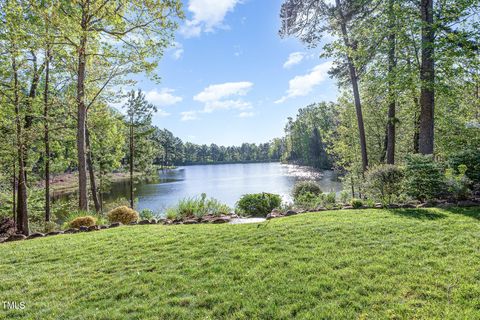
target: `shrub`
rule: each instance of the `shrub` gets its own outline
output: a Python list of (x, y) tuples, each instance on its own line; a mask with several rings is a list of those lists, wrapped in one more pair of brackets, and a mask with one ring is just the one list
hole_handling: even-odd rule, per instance
[(465, 150), (455, 154), (451, 156), (448, 162), (449, 167), (454, 170), (458, 169), (460, 165), (465, 165), (467, 169), (464, 173), (473, 183), (480, 183), (480, 150)]
[(335, 192), (331, 192), (327, 194), (326, 195), (326, 196), (324, 200), (325, 204), (335, 204), (336, 202), (336, 194)]
[(95, 218), (92, 216), (84, 216), (82, 217), (78, 217), (69, 222), (69, 226), (72, 228), (78, 228), (82, 226), (88, 227), (93, 226), (96, 224), (96, 218)]
[(317, 196), (322, 193), (322, 191), (318, 183), (317, 183), (313, 181), (300, 181), (295, 184), (293, 188), (292, 193), (294, 200), (307, 193), (309, 193), (315, 196)]
[(145, 220), (149, 220), (154, 218), (155, 216), (154, 212), (152, 210), (148, 209), (143, 209), (139, 214), (140, 219)]
[(322, 195), (315, 195), (309, 192), (301, 194), (295, 199), (295, 205), (296, 205), (305, 209), (312, 209), (317, 207), (318, 205), (323, 204), (323, 199)]
[(359, 199), (352, 199), (351, 202), (351, 206), (356, 209), (363, 207), (363, 201)]
[(402, 191), (402, 185), (404, 174), (403, 170), (397, 166), (388, 164), (386, 165), (379, 165), (369, 170), (366, 175), (366, 191), (369, 196), (382, 202), (390, 204), (394, 198), (399, 196)]
[(459, 165), (458, 170), (459, 174), (455, 174), (453, 169), (450, 168), (446, 170), (445, 174), (446, 182), (446, 188), (449, 196), (456, 200), (464, 200), (468, 198), (471, 194), (469, 187), (471, 181), (466, 175), (467, 167), (464, 165)]
[(340, 193), (340, 202), (344, 204), (348, 203), (349, 198), (350, 200), (351, 194), (351, 193), (347, 191), (346, 192), (345, 190)]
[(437, 198), (439, 196), (445, 191), (445, 179), (440, 165), (436, 163), (431, 155), (422, 155), (416, 154), (415, 155), (411, 155), (406, 158), (404, 186), (407, 195), (419, 200), (423, 201)]
[(213, 198), (207, 198), (206, 194), (204, 193), (199, 197), (181, 199), (176, 206), (171, 208), (167, 209), (167, 218), (172, 219), (178, 218), (183, 219), (194, 216), (199, 218), (204, 216), (208, 214), (218, 216), (229, 213), (231, 209), (226, 205)]
[(13, 219), (5, 217), (6, 218), (0, 218), (0, 236), (4, 236), (7, 237), (15, 233), (16, 229), (15, 222)]
[(139, 216), (138, 212), (126, 206), (120, 206), (108, 212), (107, 217), (110, 222), (120, 222), (123, 224), (129, 224), (138, 220)]
[(259, 193), (257, 194), (249, 194), (243, 195), (237, 203), (236, 207), (238, 213), (245, 215), (260, 216), (265, 216), (269, 213), (275, 208), (278, 208), (281, 204), (282, 201), (280, 196), (276, 194), (266, 193)]

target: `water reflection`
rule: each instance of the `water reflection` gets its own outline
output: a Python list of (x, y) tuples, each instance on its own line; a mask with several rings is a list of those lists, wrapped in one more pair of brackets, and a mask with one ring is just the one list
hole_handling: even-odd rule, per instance
[[(277, 163), (257, 163), (250, 164), (203, 165), (182, 167), (173, 170), (160, 171), (158, 179), (142, 182), (136, 185), (136, 197), (138, 197), (138, 211), (147, 208), (160, 213), (170, 206), (174, 205), (180, 198), (197, 196), (204, 192), (209, 196), (213, 197), (233, 207), (238, 199), (245, 193), (269, 192), (280, 194), (285, 201), (291, 201), (290, 191), (296, 181), (309, 179), (318, 181), (324, 192), (341, 192), (341, 184), (336, 180), (332, 171), (317, 172), (309, 168)], [(106, 201), (128, 196), (128, 182), (114, 183), (110, 192), (104, 195)]]

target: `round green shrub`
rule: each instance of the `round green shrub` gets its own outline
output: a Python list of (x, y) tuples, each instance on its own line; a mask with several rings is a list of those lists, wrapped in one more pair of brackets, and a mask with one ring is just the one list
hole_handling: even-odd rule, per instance
[(296, 200), (301, 196), (305, 194), (309, 193), (315, 196), (321, 195), (322, 191), (319, 185), (319, 184), (313, 181), (300, 181), (295, 184), (293, 188), (292, 193), (294, 200)]
[(126, 206), (120, 206), (110, 211), (107, 215), (108, 220), (113, 223), (114, 222), (120, 222), (123, 224), (129, 224), (138, 220), (139, 216), (138, 212)]
[(402, 186), (404, 175), (403, 169), (397, 166), (389, 164), (382, 164), (370, 169), (366, 174), (366, 193), (372, 198), (388, 204), (392, 203), (392, 200), (400, 195), (402, 191)]
[(351, 202), (352, 207), (356, 209), (362, 208), (363, 206), (363, 201), (359, 199), (352, 199)]
[(405, 171), (404, 188), (407, 195), (415, 199), (423, 201), (435, 199), (444, 194), (446, 188), (445, 183), (445, 178), (442, 167), (439, 163), (435, 162), (431, 155), (426, 155), (414, 154), (416, 155), (411, 155), (406, 158)]
[(280, 195), (268, 193), (260, 193), (256, 194), (247, 194), (243, 195), (236, 205), (237, 211), (240, 214), (244, 215), (259, 216), (264, 217), (274, 209), (279, 207), (282, 201)]
[(95, 218), (92, 216), (84, 216), (82, 217), (78, 217), (69, 222), (69, 226), (72, 228), (79, 228), (82, 226), (88, 227), (93, 226), (96, 224), (96, 218)]

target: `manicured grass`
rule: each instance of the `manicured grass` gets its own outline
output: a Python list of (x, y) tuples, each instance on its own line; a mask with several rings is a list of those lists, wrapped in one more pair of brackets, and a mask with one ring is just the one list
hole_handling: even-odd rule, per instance
[[(58, 236), (0, 245), (0, 318), (21, 319), (293, 319), (480, 319), (480, 208), (467, 209), (351, 210), (306, 214), (279, 219), (257, 225), (198, 225), (166, 226), (156, 225), (124, 227), (91, 233)], [(26, 309), (22, 311), (4, 311), (2, 301), (25, 301)]]

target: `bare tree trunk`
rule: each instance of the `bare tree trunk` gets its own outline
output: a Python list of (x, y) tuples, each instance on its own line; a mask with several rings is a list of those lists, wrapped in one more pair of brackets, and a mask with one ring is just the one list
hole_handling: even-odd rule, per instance
[(87, 156), (87, 161), (89, 172), (90, 184), (93, 202), (94, 200), (95, 210), (97, 213), (101, 211), (101, 208), (100, 203), (98, 197), (98, 192), (96, 184), (95, 174), (93, 164), (92, 157), (92, 153), (91, 149), (89, 131), (87, 127), (86, 132)]
[[(347, 56), (347, 60), (349, 71), (353, 92), (356, 112), (359, 134), (361, 152), (362, 160), (362, 171), (365, 172), (368, 167), (368, 160), (365, 131), (364, 125), (361, 102), (359, 90), (358, 85), (358, 78), (357, 71), (352, 58), (349, 53)], [(336, 0), (336, 6), (339, 13), (340, 18), (341, 30), (345, 46), (351, 50), (356, 50), (351, 44), (349, 39), (348, 34), (345, 18), (343, 13), (341, 9), (341, 5), (340, 0)]]
[(134, 164), (134, 134), (133, 119), (131, 119), (130, 128), (130, 205), (133, 210), (134, 208), (134, 182), (133, 178)]
[(18, 162), (19, 168), (18, 172), (17, 201), (17, 210), (16, 227), (18, 232), (28, 235), (29, 234), (28, 217), (28, 210), (27, 187), (25, 179), (24, 152), (22, 125), (20, 118), (20, 105), (19, 94), (18, 73), (16, 59), (12, 57), (12, 65), (14, 80), (14, 102), (16, 121), (16, 126)]
[[(77, 155), (78, 165), (79, 187), (79, 210), (88, 211), (87, 179), (86, 147), (86, 120), (87, 112), (84, 99), (85, 99), (85, 89), (86, 67), (86, 48), (87, 40), (85, 35), (82, 35), (78, 52), (77, 88)], [(84, 12), (82, 19), (82, 29), (86, 30), (86, 18)]]
[(434, 148), (434, 108), (435, 102), (434, 95), (435, 91), (434, 86), (435, 78), (434, 55), (435, 44), (434, 41), (435, 33), (433, 25), (433, 0), (422, 0), (420, 5), (422, 20), (422, 58), (420, 76), (421, 83), (420, 106), (419, 151), (421, 154), (433, 154)]
[(45, 184), (45, 221), (50, 221), (50, 152), (49, 129), (49, 78), (50, 56), (50, 50), (48, 46), (47, 47), (45, 60), (45, 75), (44, 98), (44, 138), (45, 156), (45, 178), (44, 176)]
[(12, 206), (13, 220), (16, 221), (16, 191), (17, 187), (16, 174), (16, 161), (14, 158), (13, 162), (13, 166), (12, 183)]
[(396, 56), (396, 38), (395, 29), (396, 25), (394, 11), (395, 0), (389, 0), (389, 6), (390, 32), (388, 39), (389, 45), (389, 65), (388, 69), (389, 87), (389, 104), (388, 111), (387, 134), (387, 145), (386, 156), (387, 164), (395, 164), (395, 153), (396, 131), (396, 105), (395, 82)]

